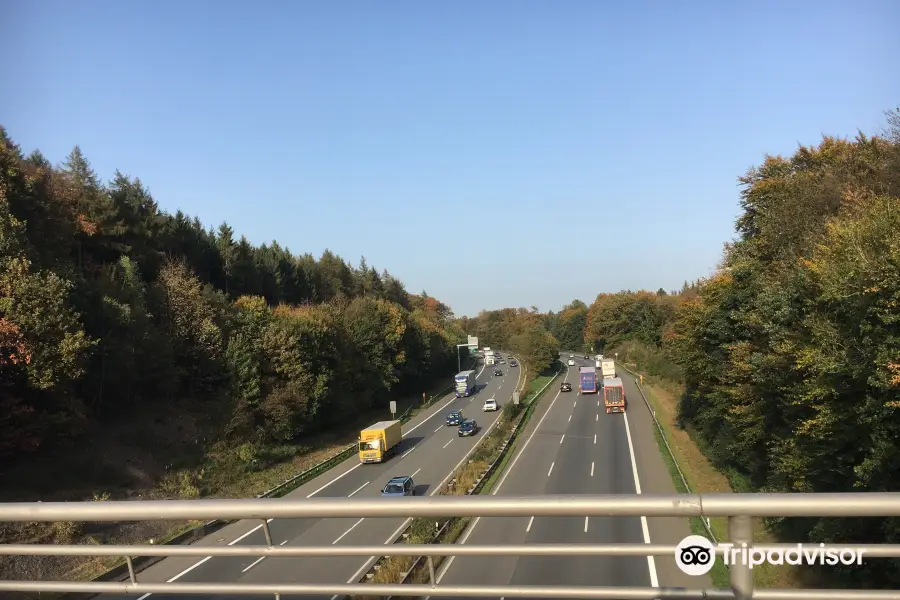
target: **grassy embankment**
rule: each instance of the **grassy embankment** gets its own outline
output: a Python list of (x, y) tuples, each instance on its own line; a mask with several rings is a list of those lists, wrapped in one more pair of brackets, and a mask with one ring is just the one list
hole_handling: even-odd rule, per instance
[[(386, 410), (375, 410), (357, 415), (340, 430), (277, 446), (245, 445), (233, 446), (221, 441), (203, 447), (201, 415), (180, 414), (175, 418), (163, 419), (146, 409), (114, 429), (92, 432), (66, 451), (48, 452), (6, 467), (0, 475), (0, 501), (73, 501), (77, 500), (229, 498), (253, 497), (330, 458), (356, 440), (359, 430), (373, 421), (390, 417)], [(0, 523), (0, 543), (83, 543), (90, 544), (165, 543), (202, 522), (153, 521), (132, 523)], [(122, 562), (118, 557), (39, 557), (18, 556), (0, 558), (0, 579), (92, 579)], [(412, 406), (411, 415), (422, 408), (422, 396), (397, 398), (398, 416)], [(425, 392), (428, 399), (452, 391), (444, 379)], [(297, 480), (286, 492), (306, 482)]]
[[(753, 492), (738, 473), (731, 472), (723, 473), (716, 469), (708, 459), (690, 430), (680, 429), (677, 424), (678, 400), (685, 390), (679, 379), (678, 368), (658, 352), (635, 344), (627, 344), (617, 350), (624, 358), (622, 365), (643, 377), (643, 389), (656, 415), (672, 453), (691, 490), (686, 490), (676, 467), (658, 431), (654, 431), (662, 458), (666, 462), (677, 493), (710, 493)], [(754, 568), (754, 582), (756, 587), (784, 589), (801, 587), (802, 580), (796, 567), (764, 564)], [(779, 543), (778, 539), (766, 529), (761, 519), (756, 519), (754, 525), (754, 542), (761, 544)], [(728, 569), (718, 560), (711, 574), (714, 585), (719, 588), (728, 588)], [(711, 518), (710, 527), (718, 540), (728, 541), (727, 518)], [(692, 533), (707, 536), (707, 532), (698, 518), (691, 518)]]
[[(491, 464), (503, 454), (501, 461), (478, 491), (479, 494), (488, 494), (505, 467), (508, 460), (515, 452), (520, 435), (504, 450), (503, 445), (517, 424), (521, 421), (518, 433), (522, 432), (536, 405), (537, 393), (562, 371), (556, 365), (527, 383), (518, 408), (509, 403), (503, 408), (502, 420), (482, 441), (468, 462), (459, 468), (453, 478), (438, 492), (442, 495), (466, 495), (488, 471)], [(468, 517), (450, 517), (446, 518), (413, 518), (403, 543), (410, 544), (454, 544), (472, 519)], [(429, 570), (424, 560), (417, 562), (415, 557), (393, 556), (382, 559), (377, 565), (375, 574), (365, 582), (376, 584), (396, 583), (405, 580), (412, 583), (425, 583), (429, 581)], [(446, 557), (433, 557), (434, 568), (438, 569)], [(352, 600), (375, 600), (381, 596), (355, 596)]]

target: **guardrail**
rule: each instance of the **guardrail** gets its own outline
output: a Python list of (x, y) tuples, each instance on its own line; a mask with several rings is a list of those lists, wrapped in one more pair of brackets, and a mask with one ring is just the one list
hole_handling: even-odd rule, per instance
[[(397, 498), (339, 498), (82, 502), (0, 503), (0, 521), (82, 521), (95, 522), (156, 520), (245, 519), (261, 520), (267, 542), (266, 546), (189, 546), (0, 544), (0, 555), (77, 556), (124, 556), (130, 565), (134, 556), (276, 556), (281, 557), (393, 555), (426, 556), (578, 555), (583, 556), (677, 556), (678, 546), (654, 544), (576, 544), (460, 545), (404, 544), (365, 546), (273, 546), (266, 518), (376, 518), (462, 516), (501, 517), (591, 516), (596, 517), (728, 517), (731, 545), (766, 552), (797, 547), (786, 544), (753, 546), (752, 517), (900, 517), (900, 493), (705, 494), (659, 495), (449, 496)], [(753, 590), (751, 565), (738, 563), (730, 571), (731, 589), (604, 586), (436, 585), (432, 579), (431, 584), (255, 583), (140, 583), (132, 568), (127, 583), (23, 580), (0, 581), (0, 591), (213, 595), (305, 595), (458, 596), (663, 599), (711, 598), (783, 600), (816, 599), (851, 600), (898, 598), (898, 590)], [(870, 558), (900, 558), (900, 544), (888, 545), (817, 545), (815, 549), (863, 551)], [(710, 548), (715, 557), (736, 550), (721, 546)]]

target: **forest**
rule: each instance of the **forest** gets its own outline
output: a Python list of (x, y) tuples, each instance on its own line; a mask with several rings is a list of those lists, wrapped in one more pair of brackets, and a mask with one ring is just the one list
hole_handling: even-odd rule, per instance
[[(900, 491), (900, 111), (888, 111), (888, 128), (883, 134), (845, 139), (826, 137), (816, 146), (801, 146), (791, 157), (771, 156), (741, 177), (741, 213), (736, 223), (736, 239), (727, 246), (721, 263), (711, 276), (672, 291), (601, 293), (590, 306), (576, 300), (558, 313), (545, 315), (545, 327), (565, 349), (618, 353), (621, 359), (638, 364), (643, 372), (683, 384), (678, 419), (715, 466), (729, 477), (735, 491), (786, 492)], [(893, 518), (768, 519), (767, 526), (788, 542), (895, 543), (900, 536), (900, 521)], [(874, 558), (859, 567), (830, 568), (836, 582), (872, 589), (896, 589), (900, 584), (900, 563)]]
[[(457, 367), (456, 345), (466, 338), (449, 307), (424, 293), (412, 295), (386, 270), (380, 272), (362, 260), (354, 267), (327, 250), (318, 258), (296, 254), (274, 242), (255, 247), (225, 224), (206, 229), (197, 218), (163, 212), (140, 180), (116, 172), (111, 182), (103, 184), (77, 146), (59, 168), (36, 151), (26, 156), (0, 128), (0, 460), (10, 474), (23, 464), (50, 471), (60, 456), (77, 455), (120, 423), (174, 421), (184, 435), (171, 454), (205, 452), (222, 440), (246, 454), (335, 428), (346, 419), (402, 395), (419, 395), (435, 381), (448, 380)], [(71, 499), (133, 487), (113, 450), (107, 453), (110, 473), (84, 473), (86, 481), (104, 483), (105, 489), (64, 490), (54, 475), (26, 490), (22, 481), (3, 481), (5, 499), (29, 499), (46, 494)], [(142, 445), (160, 453), (167, 440), (149, 438)], [(102, 469), (89, 460), (84, 469)]]

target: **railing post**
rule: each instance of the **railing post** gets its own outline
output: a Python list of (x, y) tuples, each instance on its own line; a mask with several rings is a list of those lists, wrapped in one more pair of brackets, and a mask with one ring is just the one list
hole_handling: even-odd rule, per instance
[(134, 570), (133, 561), (131, 556), (126, 556), (126, 561), (129, 573), (129, 576), (131, 584), (135, 584), (137, 583), (136, 579), (136, 575)]
[[(743, 554), (742, 550), (746, 548), (748, 553), (753, 543), (753, 527), (752, 518), (748, 515), (736, 515), (728, 518), (729, 541), (734, 549), (739, 551), (738, 557)], [(752, 600), (753, 590), (753, 576), (749, 563), (738, 559), (734, 564), (729, 564), (730, 581), (735, 600)], [(730, 552), (732, 548), (728, 548), (725, 552)]]
[(427, 562), (429, 570), (430, 583), (433, 588), (436, 584), (435, 579), (435, 570), (433, 560), (433, 558), (430, 554), (427, 558)]
[(264, 519), (262, 524), (264, 532), (266, 543), (268, 547), (272, 547), (273, 543), (271, 534), (268, 522), (268, 520)]

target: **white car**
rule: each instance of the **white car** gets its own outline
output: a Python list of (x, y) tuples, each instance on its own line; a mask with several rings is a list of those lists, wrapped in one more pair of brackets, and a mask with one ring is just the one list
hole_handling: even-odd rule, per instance
[(485, 400), (482, 410), (485, 412), (493, 411), (497, 411), (499, 409), (497, 401), (493, 398)]
[(575, 361), (573, 359), (569, 359), (568, 361), (568, 365), (570, 366), (574, 366), (575, 365)]

